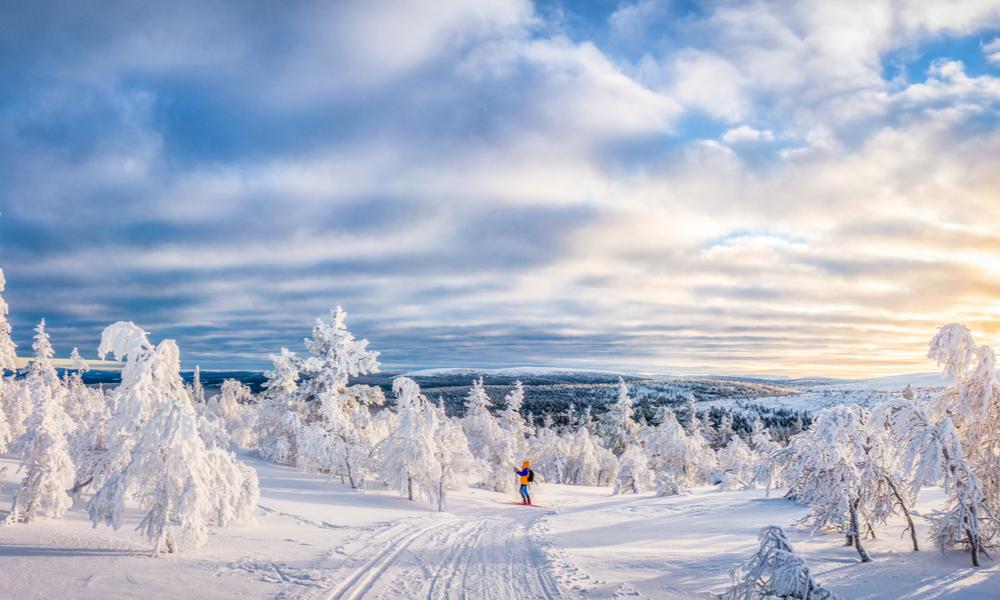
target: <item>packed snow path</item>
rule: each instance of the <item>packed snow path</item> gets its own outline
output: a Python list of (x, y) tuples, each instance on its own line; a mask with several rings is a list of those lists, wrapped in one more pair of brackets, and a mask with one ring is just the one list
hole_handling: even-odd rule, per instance
[(553, 600), (562, 597), (547, 567), (542, 551), (531, 539), (529, 524), (541, 514), (533, 509), (501, 505), (492, 515), (433, 515), (408, 519), (356, 543), (348, 557), (329, 567), (331, 586), (306, 596), (311, 599), (336, 600), (423, 598), (430, 600), (463, 598), (493, 600), (533, 598)]

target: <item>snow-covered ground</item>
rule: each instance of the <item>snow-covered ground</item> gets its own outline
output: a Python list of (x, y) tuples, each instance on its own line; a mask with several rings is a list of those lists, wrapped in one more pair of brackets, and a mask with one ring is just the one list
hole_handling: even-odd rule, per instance
[[(862, 565), (837, 534), (807, 534), (792, 525), (806, 510), (779, 497), (766, 498), (762, 491), (721, 492), (710, 488), (671, 498), (644, 496), (611, 497), (608, 488), (537, 485), (535, 509), (512, 505), (501, 494), (471, 489), (451, 496), (449, 512), (441, 514), (385, 491), (352, 492), (337, 482), (247, 457), (259, 474), (262, 491), (257, 525), (215, 532), (204, 549), (185, 555), (149, 557), (149, 546), (132, 531), (137, 519), (133, 513), (119, 532), (103, 527), (92, 529), (82, 506), (74, 507), (64, 519), (0, 527), (0, 598), (145, 599), (280, 598), (284, 599), (431, 598), (507, 599), (560, 598), (697, 598), (725, 588), (729, 570), (754, 551), (757, 531), (768, 523), (785, 527), (796, 550), (805, 556), (819, 582), (849, 599), (941, 598), (982, 599), (1000, 597), (1000, 567), (993, 560), (974, 570), (963, 552), (940, 553), (928, 545), (925, 524), (919, 524), (924, 550), (912, 553), (898, 523), (886, 528), (879, 538), (866, 543), (875, 561)], [(8, 466), (0, 504), (6, 509), (17, 486), (16, 461), (2, 457), (0, 467)], [(921, 512), (939, 507), (943, 498), (934, 489), (924, 497)]]

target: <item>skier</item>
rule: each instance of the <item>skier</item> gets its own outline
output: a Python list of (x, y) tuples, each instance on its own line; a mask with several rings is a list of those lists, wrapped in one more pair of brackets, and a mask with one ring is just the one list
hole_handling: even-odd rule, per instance
[(530, 461), (526, 460), (525, 459), (520, 470), (514, 469), (515, 474), (519, 475), (520, 481), (520, 495), (522, 499), (522, 504), (527, 505), (531, 505), (531, 499), (529, 493), (529, 486), (533, 481), (534, 476), (533, 472), (530, 468)]

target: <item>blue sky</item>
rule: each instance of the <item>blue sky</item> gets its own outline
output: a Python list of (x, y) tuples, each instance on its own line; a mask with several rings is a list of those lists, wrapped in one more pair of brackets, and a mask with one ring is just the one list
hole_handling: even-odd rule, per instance
[(93, 357), (103, 325), (123, 318), (180, 343), (185, 367), (261, 368), (282, 345), (298, 351), (314, 320), (339, 303), (349, 311), (351, 328), (382, 352), (386, 367), (553, 365), (669, 372), (871, 375), (930, 369), (924, 345), (945, 322), (963, 321), (987, 343), (1000, 332), (1000, 122), (1000, 2), (770, 2), (544, 1), (445, 0), (440, 2), (192, 3), (41, 2), (4, 7), (0, 46), (0, 258), (18, 351), (27, 352), (33, 323), (45, 316), (60, 356), (75, 346)]

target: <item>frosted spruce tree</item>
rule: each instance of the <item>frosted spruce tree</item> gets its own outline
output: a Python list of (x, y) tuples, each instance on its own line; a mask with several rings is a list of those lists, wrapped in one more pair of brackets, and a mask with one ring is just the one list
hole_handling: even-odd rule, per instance
[(429, 500), (438, 495), (441, 478), (441, 465), (438, 459), (434, 433), (438, 427), (436, 411), (421, 393), (417, 383), (407, 377), (399, 377), (393, 380), (393, 389), (396, 396), (396, 411), (398, 415), (398, 427), (379, 445), (378, 450), (385, 480), (410, 500), (425, 499)]
[[(5, 371), (14, 371), (16, 367), (15, 364), (15, 345), (11, 337), (11, 328), (8, 318), (8, 306), (2, 295), (5, 289), (6, 282), (3, 270), (0, 268), (0, 380), (2, 380)], [(4, 384), (0, 383), (0, 387)]]
[(16, 368), (15, 357), (15, 345), (11, 337), (11, 327), (8, 321), (8, 307), (2, 295), (5, 288), (5, 279), (4, 272), (0, 268), (0, 453), (6, 452), (11, 444), (19, 433), (19, 428), (12, 423), (14, 419), (9, 413), (13, 412), (10, 407), (16, 399), (15, 386), (13, 379), (9, 380), (5, 377), (7, 372), (13, 372)]
[(514, 387), (505, 397), (505, 406), (499, 415), (498, 421), (500, 426), (511, 438), (514, 454), (521, 457), (525, 456), (528, 450), (528, 437), (530, 430), (521, 413), (525, 397), (524, 387), (521, 381), (516, 381)]
[(366, 475), (374, 470), (372, 459), (375, 443), (367, 429), (371, 421), (370, 406), (380, 404), (384, 401), (380, 391), (363, 386), (348, 386), (349, 378), (379, 372), (378, 353), (367, 349), (368, 341), (356, 339), (346, 327), (347, 314), (339, 305), (331, 313), (329, 321), (317, 319), (311, 337), (304, 340), (308, 356), (300, 360), (298, 366), (301, 376), (299, 393), (311, 412), (303, 427), (299, 442), (299, 464), (317, 471), (338, 474), (355, 489), (364, 482)]
[(462, 421), (463, 429), (474, 455), (485, 464), (488, 470), (483, 483), (490, 489), (500, 492), (512, 492), (515, 488), (515, 479), (512, 472), (516, 465), (515, 446), (511, 435), (502, 428), (489, 410), (492, 405), (481, 377), (473, 382), (465, 402), (466, 414)]
[(772, 598), (807, 600), (840, 600), (837, 595), (818, 585), (813, 578), (809, 568), (803, 558), (795, 553), (781, 528), (776, 526), (767, 526), (762, 529), (758, 536), (760, 543), (757, 551), (742, 565), (733, 570), (731, 574), (733, 584), (725, 593), (714, 596), (719, 600), (766, 600)]
[(639, 426), (635, 419), (633, 404), (627, 385), (622, 378), (619, 377), (617, 401), (609, 409), (602, 419), (602, 434), (606, 447), (617, 456), (622, 455), (627, 447), (638, 442)]
[(619, 466), (615, 476), (613, 495), (639, 494), (653, 489), (653, 474), (649, 469), (647, 457), (639, 445), (630, 445), (619, 459)]
[(191, 387), (192, 399), (196, 405), (202, 405), (206, 403), (205, 391), (201, 379), (201, 374), (200, 365), (196, 365), (193, 374)]
[(279, 354), (270, 356), (274, 368), (265, 373), (266, 379), (261, 397), (256, 432), (258, 451), (261, 457), (283, 464), (293, 465), (298, 462), (299, 441), (306, 413), (306, 407), (299, 394), (299, 369), (297, 356), (286, 348), (282, 348)]
[(36, 328), (33, 346), (34, 355), (28, 366), (28, 373), (23, 385), (28, 390), (33, 402), (25, 433), (17, 442), (16, 450), (22, 461), (25, 474), (21, 487), (15, 495), (11, 512), (7, 518), (7, 522), (27, 522), (40, 517), (61, 517), (73, 504), (67, 490), (72, 486), (75, 472), (67, 438), (74, 431), (74, 424), (64, 410), (66, 391), (50, 361), (54, 354), (43, 319)]
[(138, 528), (153, 544), (154, 552), (176, 552), (201, 545), (207, 540), (207, 528), (212, 525), (226, 527), (251, 521), (259, 494), (256, 473), (224, 449), (207, 449), (199, 434), (197, 416), (188, 390), (180, 376), (179, 350), (174, 340), (164, 340), (154, 347), (144, 331), (130, 322), (118, 322), (103, 330), (99, 354), (103, 357), (110, 353), (118, 359), (127, 359), (122, 371), (122, 382), (114, 394), (109, 445), (94, 477), (99, 487), (87, 506), (94, 524), (105, 523), (117, 529), (121, 526), (127, 500), (135, 501), (144, 514)]

